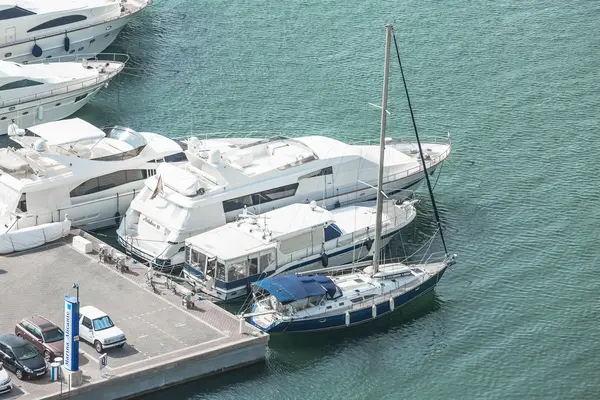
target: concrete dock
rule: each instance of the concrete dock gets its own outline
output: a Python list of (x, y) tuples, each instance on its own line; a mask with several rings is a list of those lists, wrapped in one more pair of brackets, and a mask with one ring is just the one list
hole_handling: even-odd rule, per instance
[[(83, 254), (71, 246), (73, 235), (64, 239), (35, 249), (0, 257), (0, 333), (14, 333), (15, 324), (25, 316), (42, 315), (62, 327), (64, 318), (64, 295), (75, 295), (72, 283), (78, 282), (81, 307), (92, 305), (107, 313), (128, 338), (125, 347), (105, 350), (108, 356), (108, 366), (100, 371), (98, 359), (100, 355), (88, 343), (80, 342), (80, 368), (83, 372), (84, 384), (70, 390), (69, 398), (94, 400), (128, 398), (201, 377), (265, 360), (268, 336), (209, 301), (197, 301), (194, 309), (187, 309), (181, 306), (181, 295), (173, 292), (172, 285), (166, 286), (159, 281), (152, 286), (147, 283), (147, 266), (128, 263), (130, 271), (120, 273), (111, 263), (100, 263), (97, 253), (99, 242), (85, 235), (95, 246), (92, 254)], [(69, 390), (66, 384), (51, 382), (49, 374), (37, 380), (20, 381), (12, 374), (14, 387), (12, 393), (0, 395), (1, 399), (65, 399)]]

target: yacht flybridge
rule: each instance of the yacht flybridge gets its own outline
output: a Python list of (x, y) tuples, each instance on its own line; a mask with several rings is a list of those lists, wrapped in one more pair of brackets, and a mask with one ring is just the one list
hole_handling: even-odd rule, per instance
[[(188, 162), (180, 166), (164, 164), (159, 167), (157, 175), (146, 180), (145, 186), (132, 202), (117, 231), (119, 243), (131, 254), (153, 263), (158, 268), (183, 266), (185, 242), (187, 238), (234, 220), (245, 206), (254, 215), (294, 203), (308, 203), (315, 199), (323, 208), (331, 209), (376, 198), (379, 156), (379, 146), (347, 144), (331, 138), (316, 136), (289, 138), (279, 136), (265, 139), (212, 139), (191, 141), (186, 152)], [(401, 199), (408, 194), (407, 190), (415, 188), (424, 178), (423, 165), (419, 162), (417, 142), (395, 142), (388, 139), (385, 151), (383, 189), (388, 196)], [(423, 143), (427, 166), (432, 173), (451, 153), (450, 139)]]
[(0, 37), (0, 59), (21, 62), (26, 62), (36, 59), (45, 59), (70, 54), (88, 53), (92, 55), (100, 53), (110, 45), (133, 16), (150, 4), (150, 0), (6, 0), (0, 4), (0, 29), (3, 33)]
[(86, 229), (96, 229), (119, 224), (121, 214), (126, 211), (131, 200), (143, 186), (143, 180), (155, 173), (158, 163), (180, 162), (186, 159), (182, 151), (184, 144), (154, 133), (138, 132), (122, 127), (115, 127), (100, 129), (80, 119), (75, 118), (42, 124), (26, 129), (13, 128), (10, 138), (23, 148), (0, 148), (0, 233), (64, 220), (67, 216), (74, 226)]
[[(356, 203), (329, 211), (317, 206), (313, 200), (310, 204), (293, 204), (259, 215), (249, 215), (245, 208), (238, 220), (195, 236), (186, 240), (186, 258), (183, 272), (190, 282), (196, 283), (196, 288), (216, 298), (227, 301), (247, 295), (249, 284), (266, 276), (294, 272), (309, 271), (314, 269), (345, 264), (363, 259), (372, 252), (375, 218), (375, 202)], [(380, 248), (384, 247), (398, 232), (415, 218), (416, 211), (413, 200), (398, 204), (392, 199), (384, 203), (383, 233)]]
[[(8, 61), (0, 61), (0, 135), (7, 134), (8, 127), (11, 123), (15, 123), (23, 129), (34, 125), (66, 118), (88, 103), (93, 96), (123, 69), (128, 56), (124, 55), (110, 54), (111, 61), (99, 60), (76, 59), (70, 56), (63, 58), (68, 61), (62, 62), (62, 57), (50, 63), (35, 63), (24, 65)], [(115, 61), (118, 57), (122, 61)]]

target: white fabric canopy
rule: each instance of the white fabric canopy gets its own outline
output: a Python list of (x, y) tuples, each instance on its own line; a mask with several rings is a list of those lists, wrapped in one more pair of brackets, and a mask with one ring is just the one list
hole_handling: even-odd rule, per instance
[(0, 254), (7, 254), (16, 251), (21, 251), (37, 247), (42, 245), (59, 239), (68, 235), (71, 228), (71, 221), (65, 220), (66, 221), (45, 224), (21, 229), (16, 231), (0, 234)]
[(64, 120), (55, 121), (37, 125), (29, 128), (28, 129), (35, 134), (46, 140), (48, 145), (60, 145), (73, 143), (84, 140), (97, 139), (105, 138), (104, 132), (90, 123), (78, 118)]

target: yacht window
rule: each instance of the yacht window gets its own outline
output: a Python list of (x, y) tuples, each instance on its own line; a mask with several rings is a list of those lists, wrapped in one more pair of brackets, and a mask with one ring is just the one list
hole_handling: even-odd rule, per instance
[(70, 196), (71, 198), (90, 194), (109, 189), (120, 185), (145, 179), (147, 178), (147, 172), (144, 170), (124, 170), (93, 178), (81, 184), (70, 192)]
[(227, 212), (241, 209), (245, 206), (252, 206), (266, 203), (288, 197), (294, 196), (298, 187), (298, 183), (288, 185), (277, 188), (271, 189), (265, 191), (243, 196), (225, 201), (223, 203), (224, 212)]
[(20, 198), (18, 205), (18, 210), (22, 212), (27, 212), (26, 194), (24, 193), (23, 193)]
[(261, 255), (259, 258), (260, 271), (261, 273), (271, 264), (272, 260), (272, 255), (270, 252), (269, 254)]
[(333, 174), (332, 169), (332, 167), (330, 166), (314, 172), (301, 176), (298, 179), (299, 181), (305, 179), (311, 178), (319, 176), (331, 175)]
[(252, 276), (258, 274), (258, 258), (254, 257), (255, 258), (250, 258), (248, 261), (249, 270), (249, 274), (247, 275)]
[(87, 93), (76, 97), (74, 103), (76, 103), (86, 98), (88, 94)]
[(218, 261), (217, 262), (216, 269), (216, 273), (215, 280), (218, 280), (225, 281), (225, 265)]
[(6, 84), (2, 86), (0, 86), (0, 91), (5, 90), (10, 90), (29, 87), (33, 86), (42, 85), (43, 85), (43, 82), (40, 82), (27, 79), (21, 79), (23, 80), (14, 81)]
[(127, 176), (126, 171), (119, 171), (114, 173), (105, 175), (98, 177), (98, 191), (106, 190), (114, 187), (122, 185), (127, 183)]
[(248, 264), (246, 260), (242, 261), (233, 263), (227, 267), (227, 281), (230, 282), (239, 280), (248, 277), (247, 268)]
[(17, 18), (30, 15), (35, 15), (35, 12), (30, 11), (17, 6), (0, 11), (0, 20), (5, 20), (15, 18)]
[(166, 156), (164, 159), (164, 161), (168, 163), (175, 162), (183, 162), (187, 161), (187, 158), (184, 152), (180, 152), (172, 155)]
[(51, 28), (69, 24), (82, 21), (87, 19), (87, 17), (83, 15), (71, 15), (57, 18), (43, 23), (35, 27), (28, 30), (27, 32), (32, 32)]

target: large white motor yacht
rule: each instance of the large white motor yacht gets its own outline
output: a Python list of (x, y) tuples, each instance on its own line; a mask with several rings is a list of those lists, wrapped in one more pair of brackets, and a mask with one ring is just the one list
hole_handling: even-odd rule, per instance
[(0, 37), (0, 59), (22, 62), (43, 58), (49, 58), (68, 54), (89, 53), (93, 55), (101, 52), (109, 46), (133, 16), (150, 4), (150, 0), (10, 0), (0, 3), (0, 31), (5, 32)]
[(154, 133), (138, 132), (122, 127), (115, 127), (100, 129), (80, 119), (75, 118), (42, 124), (26, 129), (16, 129), (17, 135), (9, 137), (23, 147), (18, 149), (10, 148), (0, 149), (0, 233), (64, 220), (67, 216), (74, 226), (90, 230), (119, 225), (120, 215), (126, 211), (130, 202), (143, 185), (143, 180), (155, 173), (158, 163), (185, 161), (181, 143)]
[(128, 56), (124, 55), (107, 55), (115, 59), (119, 56), (123, 61), (111, 61), (82, 59), (62, 62), (38, 63), (24, 65), (8, 61), (0, 61), (0, 135), (7, 134), (8, 126), (14, 122), (23, 129), (34, 125), (66, 118), (87, 104), (93, 96), (123, 69)]
[[(245, 206), (254, 215), (294, 203), (307, 203), (315, 199), (324, 208), (334, 208), (375, 198), (378, 173), (379, 145), (350, 145), (331, 138), (315, 136), (297, 138), (276, 137), (264, 139), (211, 139), (190, 141), (186, 154), (189, 161), (181, 166), (161, 165), (156, 176), (145, 181), (145, 186), (132, 202), (117, 231), (119, 242), (127, 251), (135, 256), (152, 262), (154, 267), (162, 269), (182, 265), (184, 261), (185, 239), (233, 220)], [(423, 166), (418, 157), (418, 151), (416, 142), (394, 142), (390, 140), (386, 144), (383, 191), (389, 196), (401, 199), (408, 189), (413, 189), (424, 179)], [(431, 173), (451, 154), (451, 144), (448, 138), (422, 144)]]

